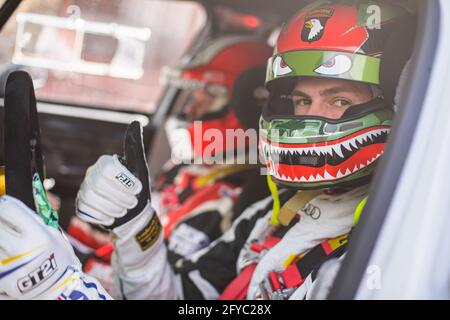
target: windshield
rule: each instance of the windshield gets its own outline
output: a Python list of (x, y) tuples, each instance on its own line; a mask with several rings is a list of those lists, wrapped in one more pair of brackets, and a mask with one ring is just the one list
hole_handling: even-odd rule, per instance
[(19, 68), (28, 70), (32, 75), (38, 99), (55, 103), (89, 106), (152, 113), (162, 92), (163, 87), (159, 80), (160, 70), (163, 66), (176, 63), (186, 51), (193, 39), (205, 24), (206, 16), (202, 7), (196, 3), (181, 1), (118, 0), (29, 0), (22, 3), (3, 29), (0, 50), (1, 73), (4, 78), (11, 71)]

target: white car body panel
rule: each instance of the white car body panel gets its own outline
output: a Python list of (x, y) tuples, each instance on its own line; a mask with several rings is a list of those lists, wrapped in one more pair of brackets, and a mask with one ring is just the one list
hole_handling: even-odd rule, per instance
[(357, 292), (356, 299), (450, 299), (450, 293), (450, 124), (450, 1), (439, 0), (440, 10), (440, 32), (435, 60), (431, 71), (429, 85), (410, 151), (382, 228), (364, 276)]

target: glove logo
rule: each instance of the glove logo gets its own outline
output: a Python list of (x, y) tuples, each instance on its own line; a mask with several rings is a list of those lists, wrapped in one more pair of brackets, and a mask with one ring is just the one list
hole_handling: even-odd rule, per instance
[(159, 237), (160, 233), (161, 233), (162, 227), (158, 217), (156, 213), (155, 213), (148, 223), (135, 237), (136, 240), (140, 246), (141, 250), (145, 251), (153, 245)]
[(123, 173), (119, 173), (115, 178), (125, 186), (126, 188), (131, 189), (135, 184), (128, 176)]
[(57, 270), (57, 266), (54, 254), (52, 254), (49, 258), (44, 261), (40, 266), (31, 272), (26, 276), (18, 280), (17, 284), (19, 289), (21, 293), (25, 293), (37, 287), (53, 275)]

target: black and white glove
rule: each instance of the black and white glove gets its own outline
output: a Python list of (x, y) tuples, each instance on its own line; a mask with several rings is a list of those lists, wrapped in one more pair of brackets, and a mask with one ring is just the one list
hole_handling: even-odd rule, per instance
[(149, 177), (142, 139), (142, 131), (138, 122), (133, 122), (128, 128), (124, 141), (124, 156), (112, 155), (104, 155), (100, 157), (94, 165), (88, 168), (85, 178), (78, 193), (77, 200), (77, 213), (80, 218), (87, 222), (102, 226), (111, 230), (124, 224), (133, 219), (143, 212), (148, 206), (150, 202), (149, 181)]
[(137, 244), (142, 252), (153, 245), (158, 239), (161, 232), (161, 225), (157, 216), (151, 206), (148, 169), (142, 138), (142, 128), (138, 122), (134, 122), (128, 127), (124, 141), (124, 156), (112, 155), (101, 156), (94, 165), (88, 168), (85, 178), (78, 193), (76, 204), (78, 217), (90, 223), (102, 226), (112, 231), (118, 238), (126, 242), (127, 246), (131, 245), (127, 239), (134, 238), (133, 244)]

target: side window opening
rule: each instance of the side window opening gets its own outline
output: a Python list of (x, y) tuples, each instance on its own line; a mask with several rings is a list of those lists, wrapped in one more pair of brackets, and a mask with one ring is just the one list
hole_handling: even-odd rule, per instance
[(22, 3), (5, 26), (2, 35), (6, 40), (1, 46), (0, 62), (4, 73), (11, 69), (24, 68), (32, 74), (38, 99), (46, 102), (149, 113), (153, 113), (164, 88), (158, 77), (162, 66), (174, 63), (182, 57), (206, 22), (206, 14), (202, 6), (194, 2), (177, 1), (113, 0), (88, 1), (84, 0), (54, 0), (50, 1), (30, 0)]

